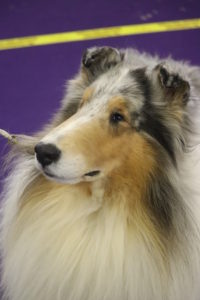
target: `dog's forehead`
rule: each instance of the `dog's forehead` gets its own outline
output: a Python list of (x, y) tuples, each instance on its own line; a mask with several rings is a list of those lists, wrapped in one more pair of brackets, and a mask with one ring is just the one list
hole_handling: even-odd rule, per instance
[(91, 87), (93, 91), (92, 100), (91, 102), (95, 103), (95, 105), (102, 106), (107, 104), (113, 97), (117, 96), (121, 96), (126, 101), (133, 104), (136, 108), (140, 109), (144, 102), (143, 92), (141, 89), (140, 83), (138, 82), (137, 75), (136, 77), (134, 71), (126, 66), (125, 67), (121, 67), (113, 69), (103, 74), (97, 79), (92, 83)]
[(130, 70), (127, 68), (115, 68), (101, 75), (93, 84), (93, 85), (95, 92), (99, 94), (104, 93), (112, 94), (120, 91), (124, 88), (129, 86), (130, 87), (137, 88), (137, 83), (131, 75)]

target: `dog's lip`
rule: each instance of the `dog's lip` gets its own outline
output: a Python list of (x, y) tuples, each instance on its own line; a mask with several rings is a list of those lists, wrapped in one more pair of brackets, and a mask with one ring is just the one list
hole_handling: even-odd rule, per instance
[(52, 177), (50, 178), (57, 177), (55, 175), (51, 173), (44, 170), (43, 169), (44, 174), (49, 177)]
[(94, 176), (98, 176), (101, 172), (100, 170), (96, 170), (88, 172), (81, 176), (80, 177), (68, 178), (60, 176), (58, 176), (55, 174), (43, 169), (42, 172), (46, 178), (47, 177), (50, 180), (62, 182), (76, 182), (84, 180), (89, 181), (93, 180), (93, 178), (97, 178)]
[(80, 177), (75, 178), (77, 177), (71, 178), (66, 178), (62, 176), (58, 176), (49, 172), (45, 170), (43, 170), (43, 174), (48, 178), (53, 180), (57, 180), (63, 182), (68, 182), (69, 180), (72, 181), (76, 180)]
[[(84, 176), (87, 176), (92, 177), (98, 175), (100, 172), (100, 170), (93, 170), (95, 171), (91, 171), (84, 174)], [(56, 175), (51, 173), (47, 171), (43, 171), (46, 176), (53, 178), (54, 177), (59, 177), (57, 176)]]
[(101, 170), (94, 170), (89, 172), (88, 172), (83, 175), (86, 176), (87, 176), (91, 177), (99, 175), (100, 171)]
[(54, 179), (64, 179), (64, 178), (56, 176), (56, 175), (44, 170), (43, 171), (44, 175), (47, 177)]

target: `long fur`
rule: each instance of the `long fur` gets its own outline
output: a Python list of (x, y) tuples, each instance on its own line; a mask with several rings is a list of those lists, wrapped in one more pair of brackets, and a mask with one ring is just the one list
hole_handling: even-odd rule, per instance
[[(89, 49), (84, 55), (80, 72), (69, 84), (67, 92), (60, 109), (52, 122), (36, 135), (36, 139), (47, 141), (62, 131), (62, 136), (66, 134), (66, 128), (75, 128), (67, 146), (65, 140), (61, 140), (59, 146), (72, 151), (84, 153), (88, 163), (92, 161), (105, 162), (106, 176), (93, 181), (82, 181), (72, 184), (50, 181), (36, 169), (33, 151), (17, 152), (12, 170), (5, 181), (2, 200), (1, 219), (2, 286), (4, 290), (4, 298), (8, 300), (162, 300), (200, 300), (200, 200), (199, 179), (200, 173), (199, 116), (200, 70), (183, 62), (176, 62), (169, 58), (165, 60), (165, 64), (158, 58), (132, 50), (118, 50), (106, 47)], [(109, 98), (109, 111), (118, 104), (126, 112), (128, 121), (119, 128), (112, 124), (106, 125), (106, 121), (99, 123), (92, 119), (90, 126), (82, 125), (77, 129), (69, 122), (83, 122), (81, 112), (107, 116)], [(63, 165), (56, 168), (56, 172), (65, 172)], [(128, 105), (124, 99), (129, 99)], [(31, 151), (34, 145), (29, 145)]]

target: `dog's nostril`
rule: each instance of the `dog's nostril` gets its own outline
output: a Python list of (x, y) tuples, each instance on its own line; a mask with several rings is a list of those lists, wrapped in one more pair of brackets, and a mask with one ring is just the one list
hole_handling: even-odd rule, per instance
[(35, 146), (35, 151), (37, 159), (43, 167), (44, 167), (51, 164), (51, 163), (56, 162), (59, 158), (61, 154), (61, 151), (53, 144), (46, 144), (41, 142)]

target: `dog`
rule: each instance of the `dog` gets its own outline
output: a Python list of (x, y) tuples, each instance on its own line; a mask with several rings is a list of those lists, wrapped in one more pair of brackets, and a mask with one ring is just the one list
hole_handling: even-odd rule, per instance
[(199, 119), (200, 68), (168, 58), (164, 60), (133, 49), (122, 50), (109, 47), (92, 47), (83, 54), (79, 74), (68, 83), (66, 94), (56, 115), (42, 130), (33, 137), (34, 142), (28, 144), (24, 152), (22, 148), (16, 148), (11, 172), (5, 181), (1, 211), (1, 236), (2, 282), (5, 300), (125, 300), (200, 300), (200, 197), (199, 180), (200, 170)]

